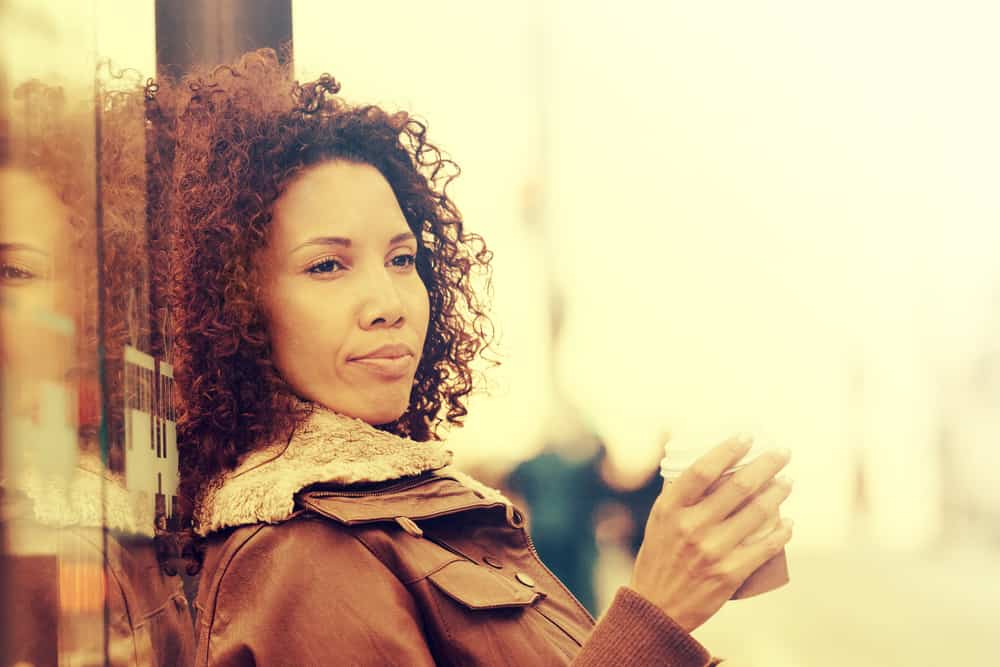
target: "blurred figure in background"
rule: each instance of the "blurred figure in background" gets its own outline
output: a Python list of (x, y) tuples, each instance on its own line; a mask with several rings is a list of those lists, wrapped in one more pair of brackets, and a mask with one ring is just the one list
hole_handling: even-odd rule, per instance
[(599, 613), (595, 591), (594, 572), (598, 554), (594, 530), (596, 511), (609, 495), (609, 490), (602, 477), (600, 469), (606, 454), (604, 446), (595, 434), (583, 434), (568, 440), (550, 443), (537, 455), (519, 464), (507, 477), (506, 486), (523, 499), (528, 509), (528, 528), (542, 560), (595, 616)]

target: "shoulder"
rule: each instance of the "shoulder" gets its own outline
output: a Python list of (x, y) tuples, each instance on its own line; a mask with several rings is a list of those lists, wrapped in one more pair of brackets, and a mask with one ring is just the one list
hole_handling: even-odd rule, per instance
[(241, 527), (209, 538), (205, 561), (203, 580), (218, 592), (247, 584), (265, 576), (270, 581), (281, 581), (287, 585), (294, 585), (297, 581), (314, 586), (318, 575), (325, 581), (345, 578), (345, 564), (350, 563), (353, 577), (362, 567), (367, 578), (378, 576), (392, 576), (388, 570), (351, 528), (308, 512), (302, 512), (278, 524), (257, 524)]
[[(349, 664), (398, 664), (382, 658), (383, 644), (405, 656), (426, 655), (415, 600), (393, 572), (356, 537), (354, 528), (303, 512), (277, 525), (255, 524), (210, 537), (197, 603), (200, 664), (241, 664), (238, 656), (253, 655), (257, 664), (321, 664), (336, 652)], [(402, 628), (400, 636), (382, 637), (379, 627)], [(424, 659), (411, 664), (431, 664)], [(373, 636), (381, 642), (372, 645)]]

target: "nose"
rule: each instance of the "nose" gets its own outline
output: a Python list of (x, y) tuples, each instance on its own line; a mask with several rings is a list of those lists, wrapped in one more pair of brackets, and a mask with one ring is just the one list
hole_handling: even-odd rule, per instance
[(396, 285), (390, 272), (383, 267), (369, 272), (364, 281), (360, 313), (360, 325), (362, 329), (369, 329), (379, 327), (399, 327), (405, 320), (403, 303)]

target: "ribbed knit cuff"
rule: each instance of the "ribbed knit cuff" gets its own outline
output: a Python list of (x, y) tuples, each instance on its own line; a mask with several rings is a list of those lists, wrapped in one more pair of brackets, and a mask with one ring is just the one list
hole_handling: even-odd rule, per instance
[(628, 587), (620, 587), (608, 610), (599, 621), (571, 665), (575, 667), (606, 666), (611, 664), (628, 665), (661, 665), (665, 667), (706, 667), (712, 660), (711, 655), (688, 633), (656, 606)]

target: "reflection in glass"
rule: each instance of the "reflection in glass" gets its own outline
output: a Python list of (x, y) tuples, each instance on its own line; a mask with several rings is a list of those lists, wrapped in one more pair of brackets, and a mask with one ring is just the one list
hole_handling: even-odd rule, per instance
[(164, 573), (155, 536), (169, 528), (175, 507), (176, 455), (169, 404), (171, 368), (162, 358), (166, 351), (151, 276), (158, 240), (148, 233), (144, 90), (134, 72), (97, 91), (33, 79), (5, 91), (0, 179), (0, 422), (2, 441), (3, 619), (2, 664), (71, 665), (184, 665), (193, 662), (193, 629), (181, 579)]

